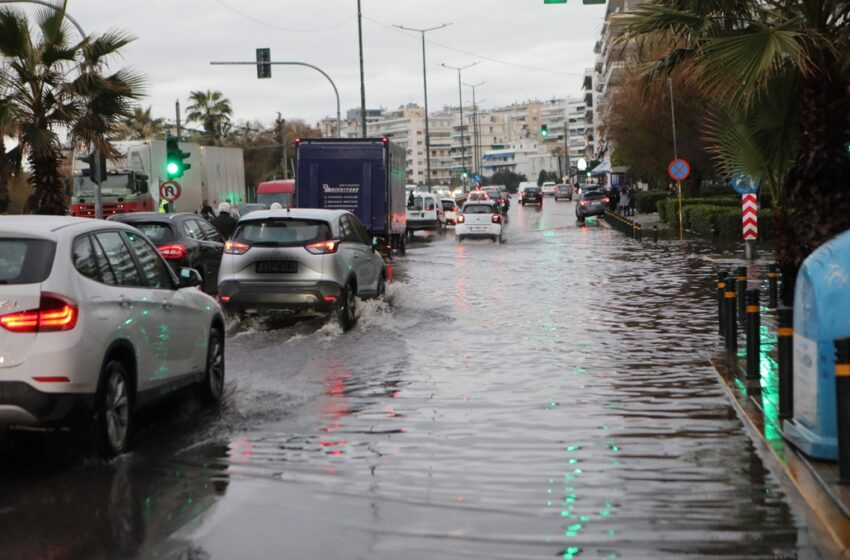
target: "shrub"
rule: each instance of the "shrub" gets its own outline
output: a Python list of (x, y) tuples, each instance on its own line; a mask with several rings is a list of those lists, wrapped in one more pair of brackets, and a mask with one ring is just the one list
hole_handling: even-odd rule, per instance
[(657, 205), (660, 200), (665, 200), (667, 196), (666, 191), (639, 191), (636, 193), (635, 206), (637, 213), (652, 213), (657, 211)]
[(667, 221), (667, 199), (657, 200), (656, 206), (659, 217), (659, 221), (660, 220), (666, 223)]

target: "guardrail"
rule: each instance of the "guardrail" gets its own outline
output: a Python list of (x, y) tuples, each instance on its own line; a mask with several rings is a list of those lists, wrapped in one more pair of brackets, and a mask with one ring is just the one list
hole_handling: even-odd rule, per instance
[[(611, 227), (632, 238), (642, 242), (643, 236), (643, 229), (641, 225), (618, 214), (605, 210), (604, 218)], [(653, 239), (656, 243), (658, 237), (657, 228), (653, 228)]]

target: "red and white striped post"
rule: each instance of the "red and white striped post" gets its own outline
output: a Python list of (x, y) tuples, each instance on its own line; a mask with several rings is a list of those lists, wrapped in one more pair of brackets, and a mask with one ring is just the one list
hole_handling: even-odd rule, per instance
[(753, 246), (758, 237), (758, 203), (756, 194), (742, 194), (742, 229), (745, 246), (746, 257), (749, 261), (754, 258)]

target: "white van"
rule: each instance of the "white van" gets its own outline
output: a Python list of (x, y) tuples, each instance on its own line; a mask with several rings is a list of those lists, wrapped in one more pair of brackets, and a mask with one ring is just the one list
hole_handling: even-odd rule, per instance
[(408, 197), (407, 212), (407, 230), (410, 237), (413, 236), (414, 231), (434, 231), (440, 234), (445, 234), (446, 228), (446, 216), (442, 206), (441, 198), (437, 193), (417, 192), (412, 192)]

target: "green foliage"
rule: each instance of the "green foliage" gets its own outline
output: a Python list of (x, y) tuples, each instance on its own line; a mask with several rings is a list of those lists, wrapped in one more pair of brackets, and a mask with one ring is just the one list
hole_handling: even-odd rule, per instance
[(231, 117), (233, 112), (230, 100), (224, 97), (220, 91), (205, 90), (207, 91), (191, 91), (189, 98), (189, 104), (187, 108), (187, 121), (200, 123), (205, 131), (207, 142), (213, 145), (222, 145), (231, 128)]
[(659, 216), (659, 220), (660, 220), (666, 223), (668, 222), (667, 215), (667, 198), (656, 201), (656, 208)]
[(635, 204), (636, 211), (639, 213), (653, 213), (657, 211), (657, 206), (658, 202), (667, 198), (667, 193), (664, 191), (637, 191), (636, 195)]
[(519, 183), (528, 180), (524, 174), (518, 174), (509, 170), (499, 170), (489, 177), (483, 177), (482, 180), (483, 185), (505, 185), (510, 193), (516, 193), (518, 190)]

